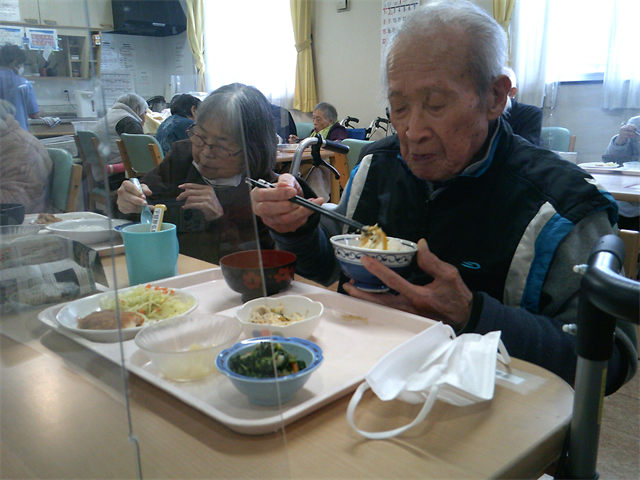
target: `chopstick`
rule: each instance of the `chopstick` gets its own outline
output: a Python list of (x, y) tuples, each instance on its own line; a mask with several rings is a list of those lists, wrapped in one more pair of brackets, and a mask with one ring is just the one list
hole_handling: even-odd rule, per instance
[[(353, 227), (360, 231), (366, 230), (367, 227), (361, 223), (329, 210), (325, 209), (318, 205), (302, 197), (296, 195), (296, 196), (288, 200), (292, 202), (312, 210)], [(276, 188), (274, 185), (262, 179), (256, 180), (247, 177), (246, 182), (255, 187), (262, 188)]]

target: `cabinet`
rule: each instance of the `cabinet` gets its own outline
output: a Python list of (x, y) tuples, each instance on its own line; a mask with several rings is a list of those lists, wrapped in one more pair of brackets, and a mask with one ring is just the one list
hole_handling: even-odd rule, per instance
[[(60, 27), (87, 28), (85, 10), (85, 0), (19, 0), (21, 23), (44, 26), (54, 28)], [(96, 30), (113, 29), (113, 22), (111, 0), (86, 0), (88, 8), (90, 28)]]
[(27, 59), (25, 66), (25, 76), (55, 77), (92, 78), (99, 78), (100, 71), (100, 45), (93, 45), (93, 35), (99, 35), (99, 31), (92, 31), (91, 34), (77, 35), (58, 35), (58, 45), (60, 50), (52, 53), (47, 64), (45, 62), (41, 51), (26, 50)]

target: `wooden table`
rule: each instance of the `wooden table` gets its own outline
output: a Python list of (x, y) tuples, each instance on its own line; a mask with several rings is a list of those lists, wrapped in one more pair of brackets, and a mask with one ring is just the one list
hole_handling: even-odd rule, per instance
[(621, 201), (640, 203), (640, 176), (634, 175), (624, 175), (620, 173), (591, 173), (595, 180), (607, 190), (608, 190), (615, 199)]
[[(328, 150), (321, 149), (321, 157), (329, 162), (340, 174), (340, 180), (336, 179), (331, 171), (331, 186), (330, 201), (337, 204), (340, 199), (341, 190), (346, 184), (346, 179), (348, 180), (349, 173), (346, 161), (346, 156), (337, 154)], [(287, 172), (294, 155), (294, 151), (278, 151), (277, 156), (277, 164), (279, 167), (279, 173), (283, 173)], [(302, 159), (303, 164), (308, 164), (312, 162), (311, 150), (307, 149), (303, 152)]]
[[(1, 376), (1, 478), (134, 478), (141, 473), (144, 478), (180, 479), (195, 478), (292, 478), (300, 479), (379, 478), (538, 478), (544, 468), (558, 457), (571, 415), (573, 395), (570, 387), (556, 376), (530, 363), (513, 360), (512, 373), (527, 380), (521, 386), (499, 380), (493, 401), (463, 408), (437, 402), (427, 420), (406, 434), (389, 441), (368, 441), (349, 429), (345, 416), (349, 394), (294, 422), (278, 433), (256, 436), (240, 435), (134, 375), (123, 375), (123, 369), (41, 324), (33, 311), (3, 316), (0, 340)], [(408, 421), (416, 412), (415, 407), (398, 402), (380, 403), (373, 395), (366, 395), (358, 410), (364, 413), (356, 420), (364, 429), (389, 428)], [(183, 274), (212, 265), (180, 255), (179, 272)], [(124, 255), (105, 262), (107, 268), (114, 264), (119, 283), (126, 284)], [(140, 471), (138, 465), (135, 444), (139, 445)]]

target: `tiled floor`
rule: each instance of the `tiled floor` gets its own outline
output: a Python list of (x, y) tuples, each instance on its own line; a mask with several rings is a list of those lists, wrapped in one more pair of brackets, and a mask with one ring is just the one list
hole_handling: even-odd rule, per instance
[(601, 480), (635, 480), (640, 479), (640, 374), (636, 374), (632, 380), (613, 395), (605, 398), (600, 436), (598, 460), (598, 469)]

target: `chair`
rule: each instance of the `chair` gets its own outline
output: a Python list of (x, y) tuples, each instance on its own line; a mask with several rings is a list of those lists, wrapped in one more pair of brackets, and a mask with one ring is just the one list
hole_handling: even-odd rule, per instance
[(573, 152), (575, 148), (576, 136), (571, 134), (568, 129), (561, 127), (541, 127), (541, 147), (551, 150), (565, 152)]
[(314, 129), (314, 127), (313, 123), (303, 122), (295, 122), (296, 126), (297, 133), (297, 137), (301, 139), (309, 137), (309, 136)]
[(638, 261), (640, 253), (640, 232), (632, 230), (623, 230), (619, 230), (618, 235), (623, 241), (625, 245), (626, 253), (623, 265), (625, 271), (625, 275), (629, 278), (633, 279), (637, 279), (638, 271)]
[(107, 199), (107, 193), (104, 184), (104, 173), (105, 171), (104, 162), (98, 148), (99, 143), (99, 139), (95, 133), (91, 131), (78, 130), (74, 137), (82, 163), (84, 174), (83, 185), (84, 199), (85, 205), (89, 205), (89, 211), (96, 211), (96, 204), (104, 206), (104, 211), (106, 211)]
[(160, 164), (163, 159), (162, 149), (158, 141), (151, 135), (122, 133), (121, 140), (118, 145), (128, 178), (140, 177)]
[(75, 164), (71, 155), (67, 150), (55, 148), (46, 148), (49, 155), (53, 162), (53, 172), (50, 185), (52, 203), (55, 208), (62, 213), (73, 212), (77, 211), (77, 204), (83, 169), (81, 165)]
[[(632, 230), (621, 230), (618, 231), (618, 235), (623, 241), (625, 245), (625, 258), (623, 264), (626, 277), (634, 280), (638, 280), (638, 273), (640, 250), (640, 232)], [(640, 324), (637, 327), (639, 339), (640, 337)]]
[(347, 154), (335, 153), (335, 165), (341, 175), (339, 182), (342, 188), (345, 188), (351, 172), (356, 165), (363, 147), (373, 142), (371, 141), (361, 140), (353, 138), (348, 138), (343, 140), (342, 139), (342, 144), (349, 146), (350, 150)]

